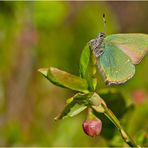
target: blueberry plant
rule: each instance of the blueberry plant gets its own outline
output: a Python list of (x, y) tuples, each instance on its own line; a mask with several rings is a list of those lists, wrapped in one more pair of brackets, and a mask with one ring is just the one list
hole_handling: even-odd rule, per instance
[(98, 93), (97, 86), (97, 78), (96, 73), (97, 69), (96, 62), (96, 58), (94, 53), (91, 49), (91, 48), (88, 43), (83, 50), (80, 59), (80, 76), (76, 76), (66, 72), (53, 67), (39, 69), (38, 71), (51, 82), (56, 85), (61, 87), (70, 89), (76, 91), (77, 91), (77, 93), (66, 101), (66, 105), (64, 109), (54, 120), (63, 119), (67, 117), (72, 117), (87, 109), (88, 111), (87, 119), (82, 124), (84, 132), (88, 135), (92, 137), (99, 135), (101, 132), (102, 126), (102, 122), (100, 118), (99, 120), (99, 115), (102, 114), (108, 118), (115, 126), (119, 131), (123, 139), (129, 146), (134, 147), (139, 147), (129, 134), (126, 131), (120, 123), (116, 116), (115, 115), (108, 106), (104, 98), (105, 95), (105, 97), (109, 97), (109, 95), (110, 91), (106, 91), (104, 94)]
[[(147, 52), (148, 50), (148, 35), (144, 34), (136, 34), (138, 33), (130, 34), (118, 34), (110, 35), (106, 37), (105, 33), (99, 33), (99, 35), (94, 39), (87, 43), (82, 52), (80, 59), (80, 76), (76, 76), (66, 72), (53, 67), (39, 69), (38, 71), (51, 82), (56, 85), (62, 87), (77, 91), (77, 93), (66, 101), (66, 105), (64, 109), (60, 115), (55, 118), (55, 120), (62, 119), (68, 117), (72, 117), (87, 109), (87, 117), (82, 125), (84, 132), (89, 136), (94, 137), (101, 134), (102, 126), (107, 126), (107, 124), (113, 123), (114, 125), (119, 131), (123, 139), (129, 146), (134, 147), (140, 147), (134, 140), (126, 131), (120, 123), (119, 118), (131, 107), (130, 105), (126, 107), (124, 100), (124, 97), (122, 93), (112, 89), (113, 90), (106, 89), (105, 91), (97, 90), (98, 81), (97, 76), (97, 71), (98, 66), (105, 80), (106, 84), (110, 85), (113, 84), (123, 84), (135, 74), (135, 64), (138, 64)], [(113, 112), (114, 108), (111, 110), (112, 103), (108, 101), (112, 98), (119, 98), (113, 102), (117, 105), (115, 108), (120, 108), (120, 112), (115, 110), (115, 115)], [(105, 119), (101, 115), (106, 116), (109, 122), (101, 122)], [(106, 24), (105, 15), (103, 15), (105, 30), (106, 33)], [(112, 95), (114, 91), (114, 96)]]

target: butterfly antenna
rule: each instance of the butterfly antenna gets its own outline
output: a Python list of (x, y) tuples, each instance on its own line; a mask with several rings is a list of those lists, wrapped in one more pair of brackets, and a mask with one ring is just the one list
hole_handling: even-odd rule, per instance
[(104, 28), (104, 32), (106, 36), (106, 18), (104, 13), (103, 12), (103, 16)]

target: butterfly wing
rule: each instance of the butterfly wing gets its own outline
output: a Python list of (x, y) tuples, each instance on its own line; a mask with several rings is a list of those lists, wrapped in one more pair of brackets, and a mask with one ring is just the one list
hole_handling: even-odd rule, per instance
[(102, 73), (107, 85), (116, 84), (120, 84), (125, 82), (132, 77), (135, 73), (135, 67), (132, 63), (131, 59), (123, 52), (118, 47), (111, 43), (105, 43), (104, 49), (104, 53), (99, 57), (97, 59), (97, 65), (98, 65), (101, 72)]
[(133, 33), (129, 33), (127, 34), (115, 34), (107, 36), (104, 40), (104, 42), (109, 42), (115, 45), (127, 55), (129, 56), (132, 61), (133, 64), (138, 64), (144, 56), (148, 51), (148, 36), (147, 34)]

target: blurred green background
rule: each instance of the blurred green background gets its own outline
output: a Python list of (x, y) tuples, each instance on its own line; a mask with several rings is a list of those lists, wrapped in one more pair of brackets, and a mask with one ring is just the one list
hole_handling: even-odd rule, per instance
[[(0, 146), (83, 146), (123, 146), (124, 144), (117, 130), (112, 131), (107, 121), (103, 121), (103, 131), (105, 131), (107, 136), (100, 136), (95, 138), (91, 138), (84, 134), (82, 127), (82, 123), (86, 116), (86, 111), (75, 117), (58, 121), (54, 121), (54, 117), (64, 108), (65, 100), (70, 97), (75, 93), (66, 89), (60, 88), (50, 83), (37, 72), (37, 68), (53, 66), (79, 76), (79, 60), (82, 49), (88, 41), (97, 36), (98, 32), (103, 32), (103, 25), (102, 14), (105, 13), (107, 21), (107, 34), (135, 32), (148, 33), (148, 2), (77, 2), (72, 1), (66, 2), (12, 2), (1, 1), (0, 4)], [(139, 65), (136, 66), (136, 75), (124, 85), (112, 87), (115, 89), (123, 90), (128, 102), (132, 102), (134, 106), (121, 120), (123, 125), (136, 141), (144, 146), (148, 146), (148, 118), (147, 120), (148, 112), (148, 56), (146, 56)], [(120, 97), (117, 93), (115, 98), (108, 94), (107, 100), (117, 98), (112, 108), (119, 112), (123, 106)], [(98, 91), (103, 88), (109, 89), (111, 87), (106, 87), (103, 82), (101, 75), (99, 75)]]

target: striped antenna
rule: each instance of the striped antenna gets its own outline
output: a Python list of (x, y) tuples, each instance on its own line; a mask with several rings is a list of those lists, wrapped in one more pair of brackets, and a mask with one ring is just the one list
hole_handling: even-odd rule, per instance
[(104, 13), (103, 12), (103, 16), (104, 28), (104, 32), (106, 36), (106, 18)]

